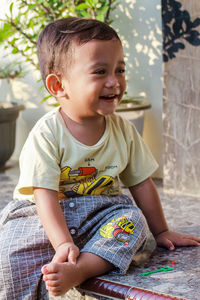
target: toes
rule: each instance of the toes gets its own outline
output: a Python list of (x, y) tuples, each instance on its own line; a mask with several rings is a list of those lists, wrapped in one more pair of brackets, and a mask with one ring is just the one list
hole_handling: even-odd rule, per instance
[(61, 296), (61, 291), (57, 281), (47, 281), (45, 282), (46, 288), (53, 296)]
[(48, 274), (48, 265), (44, 265), (46, 266), (43, 266), (41, 270), (42, 274), (45, 274), (43, 275)]
[(54, 273), (58, 272), (59, 268), (58, 269), (58, 264), (56, 263), (51, 263), (47, 265), (44, 265), (41, 270), (42, 274), (45, 275), (50, 273)]
[(48, 286), (46, 287), (48, 291), (49, 291), (51, 295), (55, 296), (59, 296), (64, 295), (60, 292), (62, 291), (58, 288), (60, 287), (54, 287)]
[(48, 280), (50, 281), (46, 281), (46, 286), (51, 287), (57, 289), (58, 289), (58, 282), (56, 281), (51, 280), (53, 281)]
[(46, 286), (46, 288), (49, 292), (51, 295), (56, 296), (61, 296), (65, 294), (63, 293), (62, 293), (60, 288), (58, 286), (56, 287), (52, 286), (54, 287), (50, 286)]
[(53, 280), (57, 280), (58, 279), (58, 275), (55, 273), (51, 273), (53, 274), (43, 275), (43, 279), (44, 281)]

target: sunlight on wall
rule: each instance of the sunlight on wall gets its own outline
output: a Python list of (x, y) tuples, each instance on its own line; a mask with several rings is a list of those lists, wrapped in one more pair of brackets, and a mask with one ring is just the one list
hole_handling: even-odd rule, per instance
[(144, 0), (137, 1), (125, 0), (120, 3), (114, 12), (112, 18), (114, 21), (112, 25), (118, 32), (123, 44), (125, 55), (125, 59), (127, 67), (127, 87), (128, 95), (133, 96), (145, 96), (147, 100), (151, 102), (152, 109), (147, 112), (146, 113), (144, 129), (144, 138), (158, 162), (160, 166), (159, 170), (156, 172), (156, 176), (161, 177), (162, 175), (162, 120), (162, 41), (161, 18), (161, 8), (160, 1), (156, 0), (152, 1)]

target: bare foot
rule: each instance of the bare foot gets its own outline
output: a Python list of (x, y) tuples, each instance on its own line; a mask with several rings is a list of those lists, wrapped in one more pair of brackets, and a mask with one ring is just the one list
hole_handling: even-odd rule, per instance
[(42, 267), (43, 279), (46, 283), (46, 287), (49, 292), (54, 296), (60, 296), (64, 294), (71, 288), (77, 286), (83, 282), (87, 279), (95, 276), (103, 274), (109, 270), (113, 269), (113, 265), (107, 261), (100, 257), (96, 255), (91, 253), (84, 252), (78, 257), (76, 265), (70, 262), (62, 262), (60, 263), (56, 262), (52, 262)]
[(51, 263), (42, 267), (43, 279), (45, 281), (47, 290), (54, 296), (59, 296), (65, 294), (69, 289), (78, 285), (83, 282), (86, 278), (85, 278), (83, 273), (80, 269), (77, 264), (73, 264), (68, 262), (60, 263)]

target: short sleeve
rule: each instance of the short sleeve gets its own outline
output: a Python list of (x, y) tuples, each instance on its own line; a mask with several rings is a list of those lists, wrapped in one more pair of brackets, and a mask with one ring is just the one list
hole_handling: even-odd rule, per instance
[(158, 167), (158, 165), (151, 152), (147, 145), (145, 143), (143, 139), (139, 134), (135, 128), (133, 124), (127, 124), (126, 129), (126, 135), (128, 154), (128, 159), (126, 168), (120, 173), (119, 177), (123, 184), (129, 187), (137, 184), (143, 181), (152, 175)]
[(58, 191), (59, 189), (59, 185), (60, 173), (58, 149), (56, 140), (50, 129), (45, 125), (36, 130), (33, 130), (29, 135), (20, 155), (20, 176), (18, 184), (16, 189), (20, 194), (29, 195), (33, 194), (33, 187), (38, 187), (50, 189)]

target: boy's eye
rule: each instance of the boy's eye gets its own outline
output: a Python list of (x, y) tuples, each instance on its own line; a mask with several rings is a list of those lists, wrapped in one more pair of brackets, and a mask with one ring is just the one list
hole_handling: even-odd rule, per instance
[(94, 72), (96, 74), (101, 74), (99, 75), (105, 74), (105, 70), (101, 69)]
[(118, 68), (118, 73), (125, 73), (125, 69), (121, 68), (119, 70)]
[[(106, 74), (107, 71), (104, 69), (100, 69), (93, 72), (95, 73), (93, 74), (102, 75)], [(116, 70), (116, 73), (121, 73), (121, 74), (125, 73), (125, 69), (124, 68), (120, 68)]]

